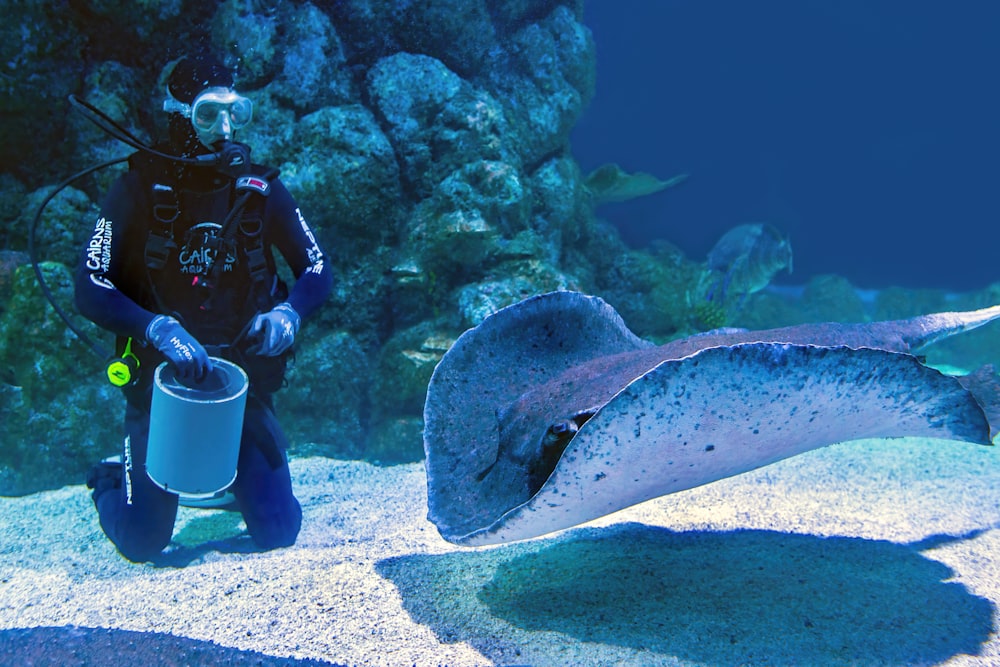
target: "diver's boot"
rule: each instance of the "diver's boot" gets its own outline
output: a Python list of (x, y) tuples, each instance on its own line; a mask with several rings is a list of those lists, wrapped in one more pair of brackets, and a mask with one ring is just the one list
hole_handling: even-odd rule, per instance
[(122, 464), (119, 456), (111, 456), (94, 465), (88, 472), (86, 480), (87, 487), (93, 490), (92, 499), (96, 505), (99, 496), (107, 491), (121, 488), (123, 475)]

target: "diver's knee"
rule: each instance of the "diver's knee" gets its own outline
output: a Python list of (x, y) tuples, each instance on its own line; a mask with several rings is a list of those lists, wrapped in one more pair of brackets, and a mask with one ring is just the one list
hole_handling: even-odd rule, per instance
[(269, 527), (265, 529), (254, 532), (251, 536), (257, 546), (264, 550), (268, 550), (292, 546), (296, 542), (299, 531), (299, 526), (278, 527)]
[(248, 528), (251, 536), (257, 546), (262, 549), (267, 550), (292, 546), (296, 541), (301, 527), (302, 515), (300, 507), (297, 502), (287, 511), (281, 514), (272, 515), (265, 520), (252, 521), (248, 522)]
[(167, 533), (164, 539), (164, 535), (148, 534), (137, 536), (131, 536), (116, 542), (116, 547), (123, 557), (134, 563), (140, 563), (152, 560), (162, 553), (169, 543), (172, 534)]

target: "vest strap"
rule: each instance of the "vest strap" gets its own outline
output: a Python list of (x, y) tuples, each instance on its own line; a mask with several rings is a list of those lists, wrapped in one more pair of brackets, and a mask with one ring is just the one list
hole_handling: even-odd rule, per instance
[(173, 238), (173, 224), (179, 216), (179, 201), (176, 191), (169, 185), (153, 182), (151, 190), (153, 217), (157, 224), (150, 228), (144, 252), (144, 259), (147, 267), (152, 270), (158, 271), (163, 269), (172, 252), (178, 247)]

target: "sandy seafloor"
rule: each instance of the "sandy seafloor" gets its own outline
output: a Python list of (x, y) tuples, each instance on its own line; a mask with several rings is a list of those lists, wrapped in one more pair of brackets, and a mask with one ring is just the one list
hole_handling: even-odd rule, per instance
[(757, 471), (650, 502), (551, 537), (490, 548), (459, 548), (444, 541), (426, 518), (425, 474), (421, 463), (387, 467), (314, 458), (294, 460), (291, 466), (306, 516), (295, 547), (256, 553), (236, 513), (182, 508), (173, 543), (158, 564), (134, 565), (122, 559), (102, 536), (86, 488), (75, 486), (18, 498), (0, 498), (0, 664), (7, 665), (538, 665), (1000, 665), (1000, 449), (952, 442), (909, 439), (861, 441), (829, 447)]

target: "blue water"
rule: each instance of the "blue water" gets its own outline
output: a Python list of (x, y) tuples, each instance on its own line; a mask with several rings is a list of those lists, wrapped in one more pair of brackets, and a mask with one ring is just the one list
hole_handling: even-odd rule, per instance
[(588, 0), (584, 16), (595, 37), (598, 61), (597, 95), (573, 134), (573, 152), (585, 170), (613, 161), (630, 171), (647, 171), (665, 178), (684, 171), (692, 175), (680, 188), (598, 210), (635, 246), (659, 237), (670, 240), (695, 259), (702, 259), (724, 230), (743, 222), (770, 221), (790, 235), (795, 253), (795, 272), (783, 282), (803, 283), (814, 274), (838, 273), (861, 287), (935, 287), (955, 290), (980, 289), (1000, 278), (1000, 1), (966, 0), (951, 3), (913, 0)]

